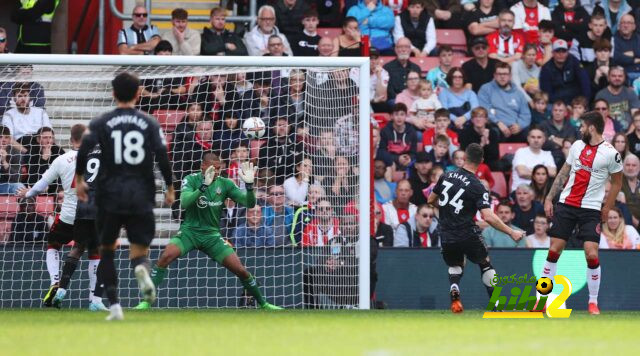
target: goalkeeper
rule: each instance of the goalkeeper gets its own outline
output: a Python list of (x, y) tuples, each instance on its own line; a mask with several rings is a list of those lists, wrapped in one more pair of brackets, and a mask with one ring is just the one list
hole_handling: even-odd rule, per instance
[[(212, 153), (206, 153), (201, 164), (202, 173), (191, 174), (183, 179), (180, 197), (182, 207), (185, 211), (184, 219), (176, 236), (172, 238), (154, 267), (152, 271), (151, 278), (156, 288), (161, 284), (167, 273), (167, 268), (173, 261), (194, 249), (200, 250), (226, 268), (238, 277), (249, 294), (255, 298), (261, 308), (271, 310), (278, 310), (283, 308), (268, 303), (261, 293), (255, 277), (248, 272), (231, 246), (224, 241), (221, 235), (219, 226), (220, 218), (224, 208), (224, 202), (228, 198), (243, 206), (250, 208), (255, 205), (256, 199), (253, 191), (254, 173), (253, 163), (243, 162), (237, 175), (245, 182), (246, 192), (241, 191), (230, 179), (219, 176), (223, 165), (219, 157)], [(141, 301), (135, 309), (148, 309), (152, 306), (146, 301)]]

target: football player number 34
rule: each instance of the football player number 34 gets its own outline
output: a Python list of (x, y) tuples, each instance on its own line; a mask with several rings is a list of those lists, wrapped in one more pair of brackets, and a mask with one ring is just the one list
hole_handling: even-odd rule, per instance
[(438, 202), (440, 206), (444, 206), (448, 204), (455, 208), (455, 213), (458, 214), (463, 208), (463, 202), (460, 198), (465, 191), (465, 189), (461, 188), (450, 198), (448, 190), (454, 185), (451, 183), (446, 181), (442, 181), (442, 185), (444, 186), (443, 190), (440, 195)]
[(139, 164), (144, 160), (145, 152), (143, 147), (144, 143), (144, 136), (138, 131), (129, 131), (123, 136), (121, 130), (115, 130), (111, 132), (111, 137), (114, 142), (114, 162), (121, 165), (123, 161), (130, 165), (135, 165)]

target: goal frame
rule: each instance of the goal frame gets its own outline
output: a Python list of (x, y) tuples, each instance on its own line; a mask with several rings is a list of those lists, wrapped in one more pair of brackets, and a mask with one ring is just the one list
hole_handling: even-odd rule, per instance
[(0, 65), (67, 65), (80, 66), (103, 65), (162, 66), (207, 66), (254, 67), (332, 67), (337, 68), (342, 67), (359, 68), (358, 88), (359, 102), (359, 146), (358, 150), (359, 170), (358, 184), (359, 204), (358, 273), (358, 301), (359, 309), (370, 309), (370, 266), (371, 208), (370, 204), (371, 198), (370, 183), (371, 168), (370, 103), (370, 63), (368, 57), (276, 57), (268, 56), (262, 57), (246, 56), (152, 56), (111, 55), (21, 54), (5, 54), (0, 57)]

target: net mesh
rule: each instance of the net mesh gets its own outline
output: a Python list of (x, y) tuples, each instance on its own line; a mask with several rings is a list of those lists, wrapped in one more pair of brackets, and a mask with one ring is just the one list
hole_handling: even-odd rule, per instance
[[(87, 125), (92, 118), (114, 108), (110, 82), (119, 71), (136, 72), (140, 78), (143, 90), (138, 107), (156, 118), (165, 132), (177, 190), (184, 176), (199, 171), (203, 153), (213, 151), (225, 161), (224, 173), (242, 189), (244, 184), (238, 175), (239, 163), (252, 160), (258, 167), (255, 188), (259, 208), (246, 209), (227, 199), (220, 228), (224, 239), (233, 245), (250, 272), (256, 276), (263, 293), (270, 302), (289, 308), (349, 308), (358, 306), (358, 120), (358, 100), (357, 71), (352, 68), (237, 67), (191, 66), (70, 66), (44, 65), (28, 66), (0, 66), (0, 113), (13, 138), (1, 141), (0, 205), (0, 307), (39, 307), (51, 281), (45, 262), (48, 231), (64, 200), (61, 182), (51, 184), (47, 190), (32, 201), (18, 199), (14, 193), (21, 186), (32, 186), (58, 155), (69, 149), (70, 127), (79, 123)], [(159, 288), (158, 307), (251, 307), (255, 302), (244, 294), (240, 281), (202, 252), (193, 251), (171, 264), (165, 282)], [(177, 203), (170, 207), (164, 204), (164, 184), (156, 168), (156, 236), (151, 249), (151, 260), (155, 261), (170, 238), (178, 232), (183, 212)], [(127, 260), (126, 235), (123, 230), (116, 256), (121, 300), (124, 306), (133, 306), (139, 301), (137, 287)], [(90, 301), (86, 254), (72, 279), (64, 306), (86, 307)], [(243, 122), (250, 117), (262, 117), (267, 131), (260, 139), (248, 139), (242, 129)], [(13, 88), (27, 85), (28, 99), (16, 97)], [(48, 140), (42, 126), (53, 127), (53, 140)], [(60, 266), (69, 248), (68, 244), (59, 252)]]

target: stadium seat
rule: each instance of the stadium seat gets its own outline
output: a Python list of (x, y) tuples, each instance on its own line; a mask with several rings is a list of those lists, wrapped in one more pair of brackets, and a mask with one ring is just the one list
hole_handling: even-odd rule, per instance
[(375, 113), (374, 112), (373, 117), (377, 122), (380, 129), (384, 128), (386, 125), (390, 120), (390, 115), (387, 113)]
[(339, 36), (342, 32), (342, 28), (318, 28), (317, 31), (320, 36), (323, 37), (335, 38)]
[(438, 45), (450, 45), (454, 50), (454, 52), (465, 53), (467, 52), (467, 44), (465, 35), (463, 30), (459, 29), (436, 29), (436, 37)]
[(436, 57), (423, 57), (419, 58), (415, 58), (409, 59), (413, 62), (419, 66), (423, 74), (425, 74), (431, 69), (435, 67), (439, 64), (439, 59)]
[(256, 159), (259, 157), (259, 153), (261, 146), (267, 141), (263, 140), (251, 140), (250, 143), (250, 158), (252, 159)]
[(406, 172), (402, 171), (394, 171), (392, 175), (392, 181), (394, 182), (398, 182), (406, 178)]
[(182, 120), (187, 112), (180, 110), (156, 110), (153, 114), (156, 118), (164, 131), (167, 132), (172, 132), (175, 128)]
[(500, 197), (504, 198), (507, 197), (508, 192), (506, 180), (504, 175), (503, 172), (496, 172), (492, 171), (491, 173), (494, 180), (494, 185), (492, 189), (493, 192), (497, 193)]
[(51, 215), (55, 213), (55, 206), (54, 197), (52, 196), (46, 196), (42, 195), (44, 196), (38, 196), (36, 200), (36, 212), (42, 215)]
[(17, 197), (13, 195), (2, 195), (0, 198), (0, 220), (4, 219), (9, 220), (15, 216), (19, 210), (19, 206), (17, 201)]
[(500, 143), (499, 146), (499, 156), (501, 159), (504, 155), (509, 154), (515, 154), (516, 150), (522, 147), (526, 147), (528, 143)]

